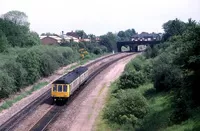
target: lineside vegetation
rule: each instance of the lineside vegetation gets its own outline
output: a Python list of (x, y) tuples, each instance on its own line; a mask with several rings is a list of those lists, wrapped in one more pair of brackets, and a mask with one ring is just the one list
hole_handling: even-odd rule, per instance
[(160, 44), (153, 47), (154, 48), (148, 47), (146, 52), (132, 60), (126, 67), (124, 72), (114, 86), (112, 86), (110, 95), (101, 117), (104, 126), (107, 125), (108, 130), (124, 130), (131, 131), (129, 130), (144, 131), (154, 131), (161, 130), (172, 131), (174, 130), (181, 131), (185, 130), (190, 131), (195, 131), (200, 130), (200, 103), (199, 101), (200, 97), (199, 93), (200, 69), (200, 24), (190, 19), (186, 22), (177, 19), (166, 22), (163, 26), (164, 30), (163, 42)]

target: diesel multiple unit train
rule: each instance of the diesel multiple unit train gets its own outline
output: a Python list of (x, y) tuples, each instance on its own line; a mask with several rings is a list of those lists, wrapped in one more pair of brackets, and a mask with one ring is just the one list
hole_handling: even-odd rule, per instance
[(66, 98), (70, 97), (77, 88), (86, 81), (89, 75), (88, 70), (88, 68), (86, 67), (79, 67), (61, 77), (53, 82), (52, 84), (51, 95), (54, 101), (63, 100), (68, 99)]

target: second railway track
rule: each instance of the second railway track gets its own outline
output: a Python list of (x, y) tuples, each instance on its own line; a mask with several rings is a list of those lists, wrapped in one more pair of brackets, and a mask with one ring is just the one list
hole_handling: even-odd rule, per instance
[(62, 113), (69, 104), (73, 102), (73, 101), (82, 90), (91, 82), (94, 78), (95, 77), (102, 71), (115, 62), (119, 60), (129, 56), (133, 54), (128, 54), (130, 55), (123, 56), (119, 58), (115, 59), (111, 61), (110, 61), (101, 67), (92, 74), (91, 75), (86, 82), (87, 83), (85, 83), (79, 87), (73, 95), (69, 97), (69, 98), (67, 102), (64, 106), (56, 106), (56, 105), (51, 108), (42, 118), (43, 119), (41, 119), (28, 131), (42, 131), (46, 130), (46, 129), (50, 123)]
[[(50, 88), (48, 91), (39, 96), (39, 97), (29, 104), (19, 112), (18, 112), (11, 118), (10, 119), (0, 126), (0, 131), (9, 131), (13, 129), (17, 125), (30, 113), (33, 111), (46, 100), (49, 98), (50, 98)], [(58, 114), (54, 112), (60, 108), (60, 109), (65, 107), (66, 106), (61, 107), (58, 107), (54, 106), (42, 119), (44, 119), (46, 115), (47, 116), (50, 118), (46, 118), (46, 123), (45, 121), (43, 125), (48, 125)], [(115, 54), (113, 55), (106, 56), (103, 58), (101, 58), (85, 66), (89, 67), (101, 61), (106, 58), (112, 57), (113, 56), (117, 54)], [(41, 125), (39, 124), (41, 120), (30, 130), (40, 129), (39, 130), (45, 129), (45, 126), (42, 128), (36, 128), (37, 125)], [(100, 69), (92, 74), (88, 81), (86, 82), (88, 82), (92, 79), (92, 75), (98, 74), (103, 68), (100, 71)], [(67, 104), (65, 105), (68, 105), (75, 95), (76, 96), (77, 93), (75, 93), (69, 100)], [(48, 113), (53, 114), (51, 118), (50, 116), (52, 115), (47, 115)], [(106, 66), (104, 64), (104, 68), (109, 65), (107, 63)], [(79, 90), (83, 89), (81, 88), (75, 92), (80, 92)], [(114, 62), (113, 60), (112, 63)], [(125, 55), (124, 57), (126, 57)], [(121, 56), (120, 58), (122, 58)], [(116, 59), (115, 61), (117, 61)]]

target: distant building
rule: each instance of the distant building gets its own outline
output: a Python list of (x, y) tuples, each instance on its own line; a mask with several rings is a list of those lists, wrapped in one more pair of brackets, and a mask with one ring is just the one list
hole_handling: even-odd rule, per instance
[(153, 32), (153, 33), (142, 32), (141, 34), (137, 34), (133, 35), (131, 40), (134, 41), (150, 41), (161, 40), (162, 35), (161, 34), (161, 33), (156, 34), (156, 33)]
[(62, 39), (61, 37), (55, 36), (40, 36), (41, 43), (45, 45), (57, 45), (61, 43)]
[(79, 39), (79, 37), (77, 33), (72, 31), (71, 32), (67, 32), (66, 35), (69, 36)]
[(80, 42), (90, 42), (91, 40), (87, 38), (85, 39), (79, 39)]
[[(89, 42), (92, 40), (88, 38), (81, 39), (81, 37), (79, 37), (77, 33), (72, 31), (71, 32), (67, 32), (66, 35), (63, 30), (62, 33), (59, 35), (56, 34), (47, 36), (48, 35), (44, 35), (40, 36), (41, 43), (45, 45), (57, 45), (63, 42), (73, 42), (71, 41), (76, 42)], [(100, 39), (98, 36), (96, 39), (97, 43)]]
[(70, 41), (76, 42), (80, 42), (80, 40), (76, 37), (71, 36), (64, 34), (61, 36), (65, 41), (72, 42)]

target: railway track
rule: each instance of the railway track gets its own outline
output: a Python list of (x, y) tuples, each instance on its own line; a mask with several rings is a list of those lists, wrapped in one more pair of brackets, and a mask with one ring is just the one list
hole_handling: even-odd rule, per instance
[(40, 119), (33, 127), (28, 130), (31, 131), (42, 131), (46, 130), (49, 124), (53, 121), (66, 109), (69, 104), (73, 102), (78, 95), (84, 88), (85, 87), (102, 71), (117, 61), (124, 58), (129, 56), (133, 54), (129, 54), (125, 56), (123, 56), (114, 60), (110, 61), (101, 67), (89, 76), (88, 80), (77, 89), (79, 90), (77, 90), (73, 93), (74, 94), (70, 96), (66, 104), (62, 106), (59, 106), (55, 105)]
[[(14, 115), (9, 119), (1, 125), (0, 126), (0, 131), (9, 131), (11, 130), (19, 123), (28, 115), (33, 111), (40, 105), (45, 102), (45, 100), (49, 99), (50, 97), (49, 93), (50, 95), (51, 90), (49, 88), (49, 90), (42, 94), (33, 101), (26, 106), (21, 110)], [(116, 54), (112, 54), (104, 57), (102, 58), (97, 59), (97, 60), (90, 63), (86, 65), (85, 66), (89, 67), (103, 60), (104, 59), (117, 55), (119, 54), (117, 52)]]

